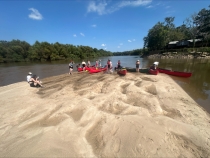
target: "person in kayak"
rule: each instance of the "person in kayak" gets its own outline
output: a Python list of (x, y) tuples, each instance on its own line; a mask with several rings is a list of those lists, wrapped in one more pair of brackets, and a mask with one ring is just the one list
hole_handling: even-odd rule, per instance
[(83, 61), (82, 63), (83, 71), (85, 71), (86, 64), (84, 60)]
[(138, 59), (136, 62), (136, 72), (139, 72), (140, 61)]
[(74, 62), (72, 60), (69, 64), (69, 74), (71, 74), (72, 76), (73, 66)]

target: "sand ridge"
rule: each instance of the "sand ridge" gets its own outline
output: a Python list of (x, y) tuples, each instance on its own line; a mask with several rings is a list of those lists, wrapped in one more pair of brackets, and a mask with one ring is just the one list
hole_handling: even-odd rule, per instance
[(75, 73), (72, 75), (65, 74), (43, 79), (44, 88), (30, 88), (26, 81), (6, 86), (0, 88), (0, 152), (2, 157), (109, 157), (210, 157), (210, 116), (196, 104), (169, 76), (162, 74), (156, 76), (138, 73), (128, 73), (125, 77), (115, 74), (105, 74), (101, 73), (97, 74), (79, 73)]

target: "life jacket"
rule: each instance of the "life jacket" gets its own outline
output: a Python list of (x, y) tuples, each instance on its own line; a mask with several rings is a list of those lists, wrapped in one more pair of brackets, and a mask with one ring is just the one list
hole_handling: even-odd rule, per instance
[(107, 64), (110, 65), (110, 61), (107, 61)]

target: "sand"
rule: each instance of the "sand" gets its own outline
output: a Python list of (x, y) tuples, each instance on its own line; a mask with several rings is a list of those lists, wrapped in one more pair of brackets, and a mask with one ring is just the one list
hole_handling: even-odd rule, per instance
[(160, 74), (156, 76), (138, 73), (129, 73), (123, 77), (116, 74), (97, 74), (79, 73), (76, 72), (72, 75), (65, 74), (48, 78), (42, 80), (44, 88), (31, 88), (27, 82), (21, 82), (2, 87), (0, 87), (0, 157), (210, 157), (210, 117), (187, 93), (168, 76), (164, 74)]

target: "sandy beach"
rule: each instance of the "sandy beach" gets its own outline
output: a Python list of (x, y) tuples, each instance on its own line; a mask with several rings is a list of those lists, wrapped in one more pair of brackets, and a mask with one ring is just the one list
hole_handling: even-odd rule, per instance
[(75, 72), (71, 75), (65, 74), (48, 78), (42, 80), (44, 88), (31, 88), (26, 81), (0, 87), (0, 157), (210, 157), (210, 117), (185, 91), (168, 76), (164, 74), (160, 74), (156, 76), (140, 73), (129, 73), (125, 76), (120, 76), (116, 74), (105, 74), (101, 73), (97, 74), (79, 73)]

